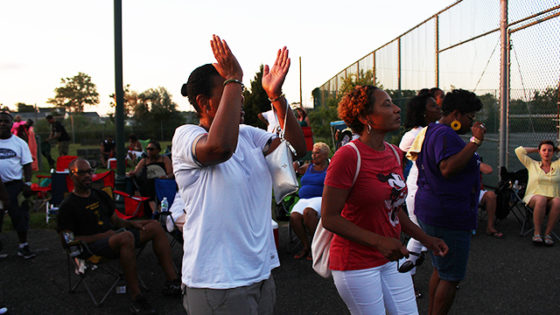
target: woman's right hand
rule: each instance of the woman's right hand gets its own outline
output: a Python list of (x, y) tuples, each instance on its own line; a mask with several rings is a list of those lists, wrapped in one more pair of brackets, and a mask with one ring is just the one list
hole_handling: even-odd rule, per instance
[(225, 79), (233, 79), (237, 80), (242, 81), (243, 76), (243, 72), (241, 67), (236, 58), (231, 51), (225, 40), (222, 40), (218, 35), (213, 35), (211, 42), (211, 47), (215, 58), (217, 62), (213, 64), (218, 73)]
[(484, 140), (484, 136), (487, 130), (483, 123), (479, 122), (475, 122), (471, 128), (472, 134), (473, 136), (479, 140)]
[(409, 253), (406, 247), (404, 247), (400, 241), (394, 238), (388, 237), (382, 237), (379, 242), (379, 243), (376, 247), (379, 252), (386, 258), (391, 261), (395, 261), (400, 259), (403, 257), (408, 257)]

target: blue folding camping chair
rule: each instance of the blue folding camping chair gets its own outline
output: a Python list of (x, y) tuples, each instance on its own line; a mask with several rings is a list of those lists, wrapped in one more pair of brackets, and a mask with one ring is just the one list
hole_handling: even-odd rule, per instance
[[(158, 208), (155, 213), (154, 218), (158, 219), (162, 225), (162, 227), (174, 238), (170, 245), (173, 246), (177, 242), (183, 245), (183, 240), (181, 232), (177, 226), (170, 211), (171, 206), (174, 202), (177, 191), (177, 185), (174, 179), (155, 179), (155, 189)], [(161, 202), (165, 197), (168, 202), (168, 209), (166, 210), (161, 209)], [(169, 219), (172, 222), (174, 229), (170, 231), (167, 226), (167, 222)]]

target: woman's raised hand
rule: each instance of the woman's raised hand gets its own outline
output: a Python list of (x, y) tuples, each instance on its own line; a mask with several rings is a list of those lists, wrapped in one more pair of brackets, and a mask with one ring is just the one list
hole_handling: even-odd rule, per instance
[(487, 130), (483, 123), (479, 122), (475, 122), (471, 128), (472, 135), (481, 141), (484, 140), (484, 136)]
[(278, 97), (282, 94), (282, 86), (287, 74), (290, 67), (290, 61), (288, 48), (284, 47), (278, 51), (276, 61), (270, 70), (268, 64), (264, 66), (262, 81), (262, 86), (269, 98), (274, 99)]
[(231, 51), (225, 40), (222, 40), (218, 35), (213, 35), (212, 41), (210, 41), (212, 50), (217, 63), (214, 63), (213, 65), (217, 71), (223, 78), (228, 79), (233, 79), (241, 81), (243, 76), (243, 71), (241, 67), (236, 58)]

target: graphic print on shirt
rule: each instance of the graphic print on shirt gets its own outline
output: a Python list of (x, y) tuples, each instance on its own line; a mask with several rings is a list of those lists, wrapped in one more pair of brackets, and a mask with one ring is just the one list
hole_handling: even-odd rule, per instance
[(17, 156), (16, 152), (11, 149), (7, 148), (0, 148), (0, 159), (8, 159), (13, 158)]
[(406, 184), (401, 175), (395, 173), (391, 173), (387, 175), (377, 174), (377, 178), (382, 182), (387, 183), (391, 188), (390, 200), (385, 200), (385, 207), (388, 212), (388, 216), (389, 220), (393, 227), (399, 224), (398, 213), (400, 207), (404, 204), (406, 197)]

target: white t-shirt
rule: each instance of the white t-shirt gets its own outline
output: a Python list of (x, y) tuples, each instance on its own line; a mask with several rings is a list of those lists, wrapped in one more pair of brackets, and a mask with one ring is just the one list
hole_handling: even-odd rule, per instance
[(279, 122), (276, 113), (272, 110), (268, 110), (270, 111), (263, 112), (262, 114), (264, 118), (268, 121), (267, 132), (273, 133), (277, 133), (276, 132), (279, 126)]
[(11, 137), (7, 139), (0, 139), (0, 178), (4, 183), (10, 181), (17, 180), (21, 180), (23, 176), (23, 166), (33, 162), (32, 157), (27, 143), (17, 136), (11, 135)]
[[(399, 145), (399, 147), (402, 151), (407, 152), (410, 148), (416, 137), (424, 127), (415, 127), (410, 130), (404, 134)], [(417, 189), (418, 189), (417, 184), (418, 173), (418, 169), (415, 161), (412, 161), (412, 165), (407, 178), (406, 183), (408, 190), (408, 195), (414, 195)]]
[(185, 223), (183, 228), (184, 246), (184, 253), (182, 265), (182, 282), (190, 287), (198, 288), (228, 289), (252, 284), (269, 278), (272, 269), (279, 266), (271, 225), (271, 197), (272, 183), (270, 174), (262, 151), (269, 139), (275, 136), (260, 129), (240, 124), (237, 148), (230, 159), (220, 164), (204, 167), (195, 159), (193, 150), (200, 137), (207, 133), (202, 127), (191, 125), (184, 125), (176, 129), (172, 142), (173, 167), (180, 194), (185, 203)]

